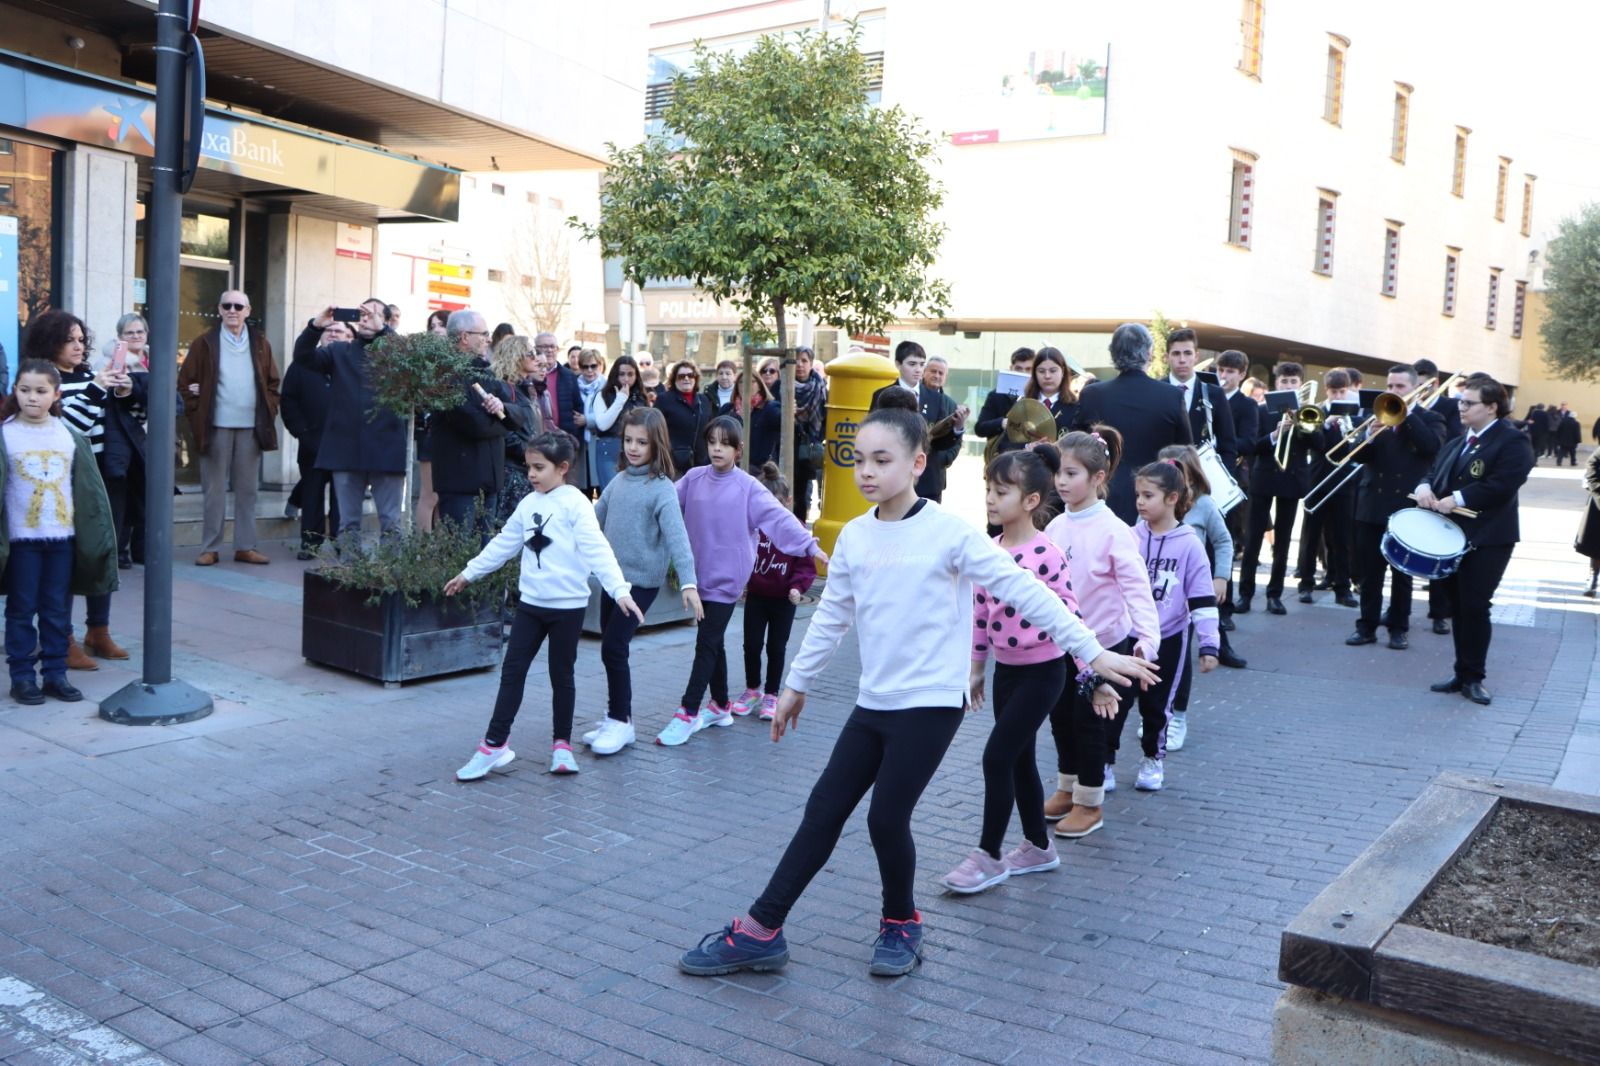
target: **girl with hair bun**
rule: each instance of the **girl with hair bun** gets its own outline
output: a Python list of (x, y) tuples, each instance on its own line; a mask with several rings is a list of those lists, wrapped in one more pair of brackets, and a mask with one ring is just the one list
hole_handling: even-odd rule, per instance
[[(969, 682), (970, 708), (981, 709), (985, 702), (985, 673), (991, 647), (995, 658), (993, 698), (995, 723), (981, 758), (986, 789), (979, 846), (942, 879), (946, 887), (960, 894), (978, 893), (1015, 875), (1051, 870), (1061, 865), (1043, 814), (1044, 795), (1035, 757), (1035, 738), (1041, 724), (1059, 700), (1068, 676), (1066, 653), (1047, 634), (981, 585), (973, 586), (973, 646)], [(1002, 531), (994, 539), (1016, 564), (1043, 582), (1075, 615), (1078, 611), (1064, 554), (1041, 530), (1049, 516), (1047, 498), (1062, 461), (1056, 446), (1044, 443), (995, 457), (987, 469), (986, 517)], [(1003, 858), (1000, 849), (1014, 807), (1019, 814), (1024, 840)]]

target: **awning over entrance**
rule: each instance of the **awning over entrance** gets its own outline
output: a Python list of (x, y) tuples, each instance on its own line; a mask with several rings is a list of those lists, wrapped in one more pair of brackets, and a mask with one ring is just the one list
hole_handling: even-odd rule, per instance
[[(253, 116), (209, 105), (200, 152), (201, 167), (240, 179), (379, 207), (381, 216), (416, 216), (452, 222), (459, 218), (460, 178), (458, 171)], [(138, 85), (79, 73), (0, 49), (0, 124), (148, 157), (153, 154), (156, 112), (153, 93)]]

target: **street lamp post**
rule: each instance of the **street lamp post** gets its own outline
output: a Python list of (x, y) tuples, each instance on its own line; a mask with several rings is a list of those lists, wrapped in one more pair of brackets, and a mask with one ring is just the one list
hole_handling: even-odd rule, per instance
[(145, 513), (146, 519), (142, 679), (118, 690), (100, 704), (99, 715), (108, 721), (130, 725), (175, 724), (202, 718), (214, 710), (211, 696), (172, 676), (172, 586), (174, 458), (177, 372), (179, 272), (183, 158), (186, 105), (185, 71), (188, 60), (189, 4), (199, 0), (160, 0), (156, 18), (156, 129), (148, 207), (146, 270), (148, 279), (149, 371)]

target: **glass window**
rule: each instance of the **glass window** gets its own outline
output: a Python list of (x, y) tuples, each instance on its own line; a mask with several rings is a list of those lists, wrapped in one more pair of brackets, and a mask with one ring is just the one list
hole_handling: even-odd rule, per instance
[(54, 177), (58, 153), (50, 149), (7, 139), (0, 154), (0, 297), (10, 305), (0, 312), (0, 338), (8, 368), (8, 380), (17, 360), (20, 332), (33, 317), (53, 304), (55, 264), (53, 250), (56, 243), (53, 234), (55, 215)]

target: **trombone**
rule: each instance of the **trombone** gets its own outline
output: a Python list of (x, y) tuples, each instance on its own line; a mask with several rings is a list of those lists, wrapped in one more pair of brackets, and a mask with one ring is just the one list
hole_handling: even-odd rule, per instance
[(1287, 470), (1290, 462), (1294, 434), (1309, 434), (1315, 432), (1324, 421), (1325, 415), (1321, 408), (1315, 405), (1317, 382), (1309, 381), (1298, 387), (1299, 408), (1291, 415), (1286, 411), (1275, 446), (1274, 456), (1280, 469)]
[[(1346, 454), (1333, 462), (1333, 470), (1309, 491), (1303, 501), (1305, 513), (1314, 513), (1349, 483), (1363, 468), (1363, 464), (1353, 462), (1356, 455), (1386, 430), (1401, 425), (1413, 410), (1430, 406), (1438, 397), (1445, 394), (1463, 376), (1458, 373), (1446, 380), (1429, 386), (1420, 386), (1404, 399), (1393, 393), (1383, 392), (1374, 399), (1373, 414), (1352, 429), (1338, 442), (1327, 450), (1330, 457), (1337, 448), (1354, 445)], [(1379, 424), (1368, 436), (1374, 422)]]

